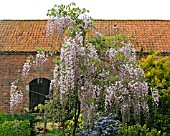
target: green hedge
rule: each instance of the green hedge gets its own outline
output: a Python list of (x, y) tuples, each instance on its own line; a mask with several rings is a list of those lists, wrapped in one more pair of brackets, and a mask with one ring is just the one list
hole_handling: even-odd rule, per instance
[(37, 135), (37, 132), (35, 130), (35, 126), (37, 122), (40, 122), (40, 119), (35, 118), (37, 117), (37, 115), (27, 114), (11, 114), (13, 115), (2, 113), (4, 112), (0, 112), (0, 125), (2, 125), (5, 121), (8, 122), (12, 122), (16, 121), (16, 120), (20, 122), (24, 121), (28, 121), (29, 123), (29, 127), (31, 131), (31, 136), (33, 136)]
[(14, 120), (16, 121), (5, 121), (4, 123), (0, 124), (0, 136), (30, 136), (31, 134), (30, 124), (28, 120), (20, 121)]

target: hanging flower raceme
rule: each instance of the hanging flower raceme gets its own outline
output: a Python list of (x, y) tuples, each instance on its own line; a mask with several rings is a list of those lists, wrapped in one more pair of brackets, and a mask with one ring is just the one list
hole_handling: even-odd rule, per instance
[(38, 73), (42, 71), (44, 69), (45, 63), (46, 63), (48, 59), (48, 55), (44, 53), (46, 52), (42, 51), (37, 51), (36, 57), (34, 62), (33, 60), (35, 59), (32, 57), (33, 56), (27, 58), (26, 62), (24, 63), (22, 71), (22, 75), (23, 79), (27, 78), (29, 74), (31, 67), (31, 66), (35, 66), (34, 67), (37, 71)]
[(159, 102), (159, 98), (158, 89), (154, 88), (151, 88), (151, 90), (153, 101), (153, 107), (154, 105), (157, 109)]
[(81, 109), (82, 113), (86, 118), (88, 121), (92, 119), (90, 118), (94, 116), (93, 115), (97, 108), (97, 106), (95, 102), (92, 102), (91, 104), (90, 100), (94, 100), (97, 99), (97, 95), (99, 91), (96, 85), (93, 84), (94, 78), (94, 74), (96, 69), (95, 68), (95, 61), (99, 59), (97, 54), (97, 50), (95, 48), (92, 44), (87, 44), (85, 50), (85, 55), (83, 56), (81, 56), (82, 62), (84, 62), (83, 65), (86, 70), (87, 71), (82, 72), (83, 79), (81, 88), (79, 92), (79, 97), (81, 104)]
[(27, 78), (31, 67), (32, 65), (31, 58), (30, 57), (28, 58), (27, 59), (23, 66), (22, 72), (22, 76), (23, 78)]
[(133, 49), (133, 45), (129, 44), (121, 43), (124, 45), (121, 49), (120, 47), (118, 51), (121, 55), (122, 53), (124, 58), (123, 59), (121, 58), (122, 61), (127, 62), (131, 62), (132, 64), (132, 62), (136, 63), (136, 53), (134, 47)]
[(86, 15), (85, 14), (82, 18), (83, 22), (83, 27), (84, 29), (88, 29), (89, 28), (91, 24), (90, 17)]
[(97, 37), (102, 38), (102, 34), (99, 32), (97, 32), (95, 33)]
[(57, 63), (54, 68), (53, 75), (53, 80), (51, 80), (49, 90), (49, 94), (53, 94), (52, 93), (53, 90), (55, 93), (55, 89), (58, 87), (58, 83), (59, 71), (59, 67)]
[(65, 30), (67, 28), (71, 26), (72, 26), (74, 21), (72, 20), (70, 16), (65, 16), (67, 17), (57, 17), (57, 18), (54, 22), (54, 30), (55, 28), (58, 32), (58, 33), (62, 34)]
[(135, 50), (132, 46), (131, 44), (126, 44), (122, 43), (123, 45), (123, 47), (117, 49), (112, 47), (113, 48), (110, 48), (107, 52), (109, 56), (109, 58), (111, 65), (113, 62), (114, 67), (116, 66), (120, 67), (118, 66), (121, 65), (125, 63), (125, 64), (128, 63), (136, 63), (136, 55)]
[(64, 94), (68, 94), (69, 92), (70, 91), (74, 89), (75, 85), (75, 80), (76, 76), (75, 78), (76, 64), (76, 54), (77, 54), (76, 50), (76, 46), (77, 46), (74, 40), (70, 38), (69, 38), (63, 45), (61, 49), (60, 58), (61, 62), (60, 67), (60, 75), (59, 84), (60, 88), (61, 98), (63, 98), (62, 95)]
[(18, 106), (18, 104), (22, 103), (23, 97), (23, 92), (21, 91), (16, 90), (19, 88), (14, 84), (17, 82), (13, 82), (11, 83), (10, 94), (10, 111), (12, 112), (14, 106)]
[(44, 51), (37, 51), (36, 57), (35, 60), (35, 66), (38, 68), (43, 68), (44, 64), (48, 59), (48, 55), (46, 55)]
[(53, 21), (52, 20), (48, 20), (46, 27), (46, 36), (48, 36), (52, 35), (53, 29), (54, 25), (53, 27)]
[(72, 20), (70, 16), (64, 16), (66, 17), (60, 16), (62, 17), (58, 16), (53, 22), (53, 20), (49, 20), (47, 23), (46, 30), (46, 35), (48, 36), (52, 35), (52, 33), (56, 30), (59, 35), (62, 34), (63, 34), (66, 29), (66, 28), (71, 29), (73, 28), (74, 20)]

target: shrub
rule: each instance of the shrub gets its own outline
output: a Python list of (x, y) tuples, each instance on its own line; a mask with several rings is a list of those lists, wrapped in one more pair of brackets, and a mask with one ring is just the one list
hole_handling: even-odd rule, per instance
[(0, 133), (0, 136), (29, 136), (31, 135), (30, 124), (28, 120), (23, 121), (19, 121), (15, 120), (16, 121), (5, 121), (4, 123), (0, 124), (0, 131), (1, 129)]
[[(156, 128), (157, 130), (161, 130), (161, 132), (166, 132), (169, 136), (170, 134), (170, 110), (170, 77), (169, 79), (170, 71), (170, 57), (164, 57), (159, 54), (160, 53), (155, 52), (147, 57), (140, 60), (140, 64), (143, 69), (145, 72), (146, 79), (148, 82), (150, 86), (149, 104), (150, 113), (150, 117), (147, 124), (149, 128)], [(157, 88), (159, 96), (159, 104), (156, 110), (154, 108), (152, 104), (153, 99), (151, 97), (151, 88)]]
[(159, 101), (159, 105), (157, 109), (158, 110), (154, 110), (150, 108), (151, 109), (150, 112), (150, 117), (148, 121), (148, 126), (151, 128), (156, 128), (157, 130), (161, 130), (162, 132), (166, 132), (169, 136), (170, 134), (170, 113), (169, 115), (170, 111), (170, 89), (166, 90), (159, 90), (159, 96), (160, 94), (159, 99), (160, 99)]
[(6, 121), (12, 121), (12, 122), (16, 120), (21, 121), (29, 121), (30, 128), (31, 130), (31, 134), (32, 136), (36, 135), (35, 128), (36, 123), (40, 121), (40, 120), (36, 118), (37, 116), (38, 115), (26, 114), (11, 114), (13, 115), (3, 113), (2, 111), (0, 114), (0, 124), (4, 123)]
[(119, 131), (119, 135), (122, 136), (163, 136), (167, 135), (165, 133), (161, 135), (161, 132), (156, 130), (157, 129), (151, 129), (151, 131), (149, 131), (149, 128), (147, 128), (146, 124), (142, 126), (139, 124), (137, 124), (133, 126), (128, 126), (120, 127)]
[[(61, 127), (65, 129), (66, 130), (64, 130), (66, 135), (71, 135), (73, 131), (74, 127), (74, 119), (75, 121), (74, 117), (72, 120), (68, 120), (64, 123), (66, 124), (62, 124)], [(78, 120), (77, 129), (82, 128), (82, 114), (80, 114), (80, 116)]]
[(169, 70), (170, 64), (170, 57), (163, 57), (157, 52), (154, 53), (150, 55), (146, 58), (144, 58), (140, 60), (140, 64), (143, 69), (145, 72), (146, 79), (150, 84), (150, 86), (159, 88), (160, 89), (168, 89), (170, 86), (170, 77), (169, 79), (170, 72), (170, 68)]
[(6, 119), (6, 114), (2, 112), (0, 112), (0, 124), (4, 123), (7, 118)]
[(41, 120), (37, 118), (37, 115), (28, 114), (18, 115), (20, 114), (15, 114), (14, 117), (14, 119), (21, 120), (29, 120), (30, 124), (31, 132), (31, 136), (36, 135), (37, 134), (35, 130), (35, 127), (36, 123), (40, 121)]

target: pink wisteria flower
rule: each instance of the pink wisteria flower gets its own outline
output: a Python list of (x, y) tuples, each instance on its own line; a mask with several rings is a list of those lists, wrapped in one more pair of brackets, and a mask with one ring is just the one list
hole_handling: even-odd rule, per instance
[(97, 34), (95, 35), (99, 37), (102, 38), (102, 34), (99, 32), (94, 33)]
[(13, 82), (11, 83), (10, 94), (10, 111), (12, 112), (14, 106), (16, 106), (17, 108), (18, 104), (22, 103), (23, 97), (23, 92), (21, 91), (16, 90), (19, 88), (15, 85), (15, 82)]
[(46, 27), (46, 36), (51, 36), (53, 31), (53, 21), (52, 20), (48, 20)]
[[(95, 100), (96, 96), (96, 87), (93, 83), (93, 77), (92, 77), (95, 71), (94, 65), (95, 63), (94, 59), (98, 58), (97, 52), (95, 48), (92, 44), (83, 45), (83, 38), (81, 30), (80, 31), (74, 38), (70, 38), (66, 39), (62, 45), (62, 46), (60, 54), (60, 59), (61, 63), (55, 65), (54, 71), (53, 74), (53, 80), (51, 80), (50, 89), (54, 91), (59, 89), (61, 101), (66, 102), (68, 98), (68, 95), (71, 91), (76, 90), (80, 99), (81, 107), (82, 111), (84, 115), (89, 115), (86, 117), (90, 118), (90, 113), (95, 112), (93, 111), (97, 108), (96, 107), (95, 103), (91, 104), (88, 104), (84, 101), (87, 101), (87, 98), (93, 97)], [(85, 67), (83, 68), (86, 69), (86, 73), (82, 71), (81, 67)], [(87, 91), (90, 90), (92, 91)]]
[(83, 27), (84, 29), (88, 29), (90, 27), (91, 23), (90, 17), (86, 15), (83, 15), (82, 17), (83, 23)]
[(158, 107), (159, 102), (159, 98), (158, 89), (154, 88), (151, 88), (151, 90), (153, 101), (153, 105), (156, 107)]
[(23, 78), (27, 78), (31, 67), (32, 65), (31, 59), (29, 58), (27, 58), (27, 59), (23, 66), (22, 72), (22, 76)]
[(48, 57), (47, 53), (46, 55), (44, 51), (37, 51), (37, 52), (35, 60), (35, 64), (37, 68), (43, 68), (44, 63), (47, 62), (48, 58)]
[(52, 35), (53, 31), (54, 31), (56, 30), (59, 35), (62, 34), (63, 34), (63, 32), (67, 29), (65, 28), (72, 29), (74, 23), (74, 19), (73, 21), (70, 16), (63, 17), (62, 15), (61, 17), (59, 16), (54, 20), (50, 20), (47, 22), (46, 31), (46, 35), (48, 36)]

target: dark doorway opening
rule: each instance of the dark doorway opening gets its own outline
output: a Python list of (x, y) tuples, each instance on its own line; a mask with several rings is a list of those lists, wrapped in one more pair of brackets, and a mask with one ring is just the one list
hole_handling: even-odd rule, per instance
[(43, 78), (39, 79), (34, 79), (34, 80), (30, 82), (29, 87), (30, 92), (29, 93), (29, 111), (32, 112), (39, 112), (34, 110), (34, 109), (37, 105), (38, 107), (38, 104), (45, 104), (45, 100), (47, 100), (47, 96), (49, 93), (50, 80)]

